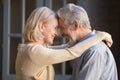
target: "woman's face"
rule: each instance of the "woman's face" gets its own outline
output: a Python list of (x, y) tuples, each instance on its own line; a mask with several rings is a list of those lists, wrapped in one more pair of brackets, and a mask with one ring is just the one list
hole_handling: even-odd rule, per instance
[(44, 26), (43, 30), (44, 42), (48, 44), (53, 44), (54, 37), (55, 37), (57, 33), (56, 30), (56, 29), (58, 25), (58, 20), (55, 18), (51, 18), (53, 19), (49, 19), (51, 20), (47, 22), (49, 23), (45, 23), (43, 24)]

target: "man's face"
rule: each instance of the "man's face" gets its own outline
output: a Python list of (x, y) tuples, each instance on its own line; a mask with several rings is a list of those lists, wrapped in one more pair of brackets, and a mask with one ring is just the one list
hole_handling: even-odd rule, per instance
[(71, 42), (76, 41), (76, 34), (74, 28), (73, 30), (73, 25), (72, 24), (70, 25), (65, 23), (64, 20), (59, 18), (60, 32), (61, 35), (67, 38), (68, 41)]

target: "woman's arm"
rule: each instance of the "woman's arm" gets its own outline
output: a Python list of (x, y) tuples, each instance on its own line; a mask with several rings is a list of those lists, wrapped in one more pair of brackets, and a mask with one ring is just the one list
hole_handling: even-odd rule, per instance
[(66, 61), (71, 60), (78, 57), (82, 55), (82, 53), (88, 49), (89, 48), (96, 44), (106, 38), (105, 37), (106, 35), (102, 32), (97, 32), (94, 36), (90, 38), (78, 43), (72, 47), (71, 48), (61, 49), (52, 49), (46, 48), (42, 46), (36, 45), (38, 46), (33, 46), (33, 48), (29, 51), (33, 54), (29, 54), (31, 60), (35, 63), (41, 66), (43, 66), (53, 64), (60, 63)]
[[(111, 47), (113, 43), (113, 42), (112, 38), (110, 34), (106, 32), (101, 32), (104, 34), (105, 36), (105, 38), (103, 40), (109, 48), (110, 47)], [(72, 46), (73, 46), (74, 43), (71, 44), (67, 43), (65, 44), (58, 45), (52, 46), (48, 46), (49, 48), (56, 49), (61, 49), (66, 48)], [(95, 31), (95, 33), (96, 33), (100, 32), (102, 31)]]

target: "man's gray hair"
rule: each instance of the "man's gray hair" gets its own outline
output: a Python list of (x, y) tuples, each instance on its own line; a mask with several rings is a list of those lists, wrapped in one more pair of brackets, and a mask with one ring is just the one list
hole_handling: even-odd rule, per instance
[(65, 23), (70, 24), (71, 24), (75, 21), (76, 21), (81, 25), (83, 26), (81, 27), (87, 28), (91, 28), (89, 19), (87, 13), (84, 8), (83, 8), (80, 6), (75, 5), (75, 4), (70, 3), (66, 5), (62, 8), (60, 8), (57, 12), (58, 17), (65, 20)]

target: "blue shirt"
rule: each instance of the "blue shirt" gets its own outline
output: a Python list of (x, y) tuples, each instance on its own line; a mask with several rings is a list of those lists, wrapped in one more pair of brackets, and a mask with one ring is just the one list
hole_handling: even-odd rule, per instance
[[(73, 70), (72, 75), (72, 80), (118, 80), (117, 70), (115, 61), (111, 51), (110, 50), (103, 42), (101, 42), (97, 44), (90, 48), (86, 51), (84, 52), (82, 56), (78, 58), (71, 61), (72, 66)], [(80, 42), (94, 35), (94, 32), (92, 32), (86, 36), (82, 39), (81, 40)]]

